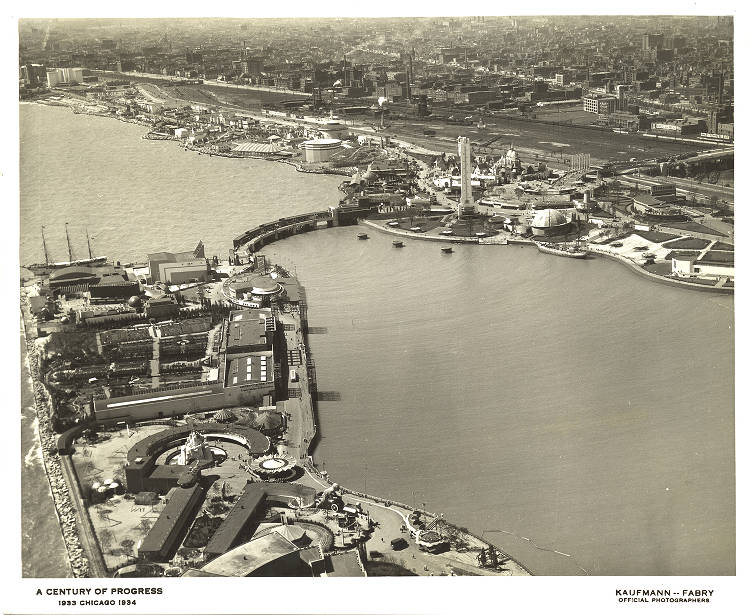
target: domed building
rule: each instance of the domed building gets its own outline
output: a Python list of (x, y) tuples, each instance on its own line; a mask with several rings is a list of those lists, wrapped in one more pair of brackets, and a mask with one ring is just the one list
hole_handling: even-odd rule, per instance
[(551, 209), (545, 209), (538, 212), (534, 217), (531, 224), (533, 236), (547, 237), (559, 235), (563, 235), (570, 231), (571, 224), (567, 219), (564, 213), (559, 210)]

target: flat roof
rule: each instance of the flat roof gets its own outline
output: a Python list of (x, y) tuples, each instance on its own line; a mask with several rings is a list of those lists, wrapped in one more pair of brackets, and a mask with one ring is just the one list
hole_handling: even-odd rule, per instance
[(156, 465), (148, 478), (160, 479), (165, 478), (178, 478), (188, 467), (188, 466), (176, 464), (166, 464), (162, 465)]
[(273, 382), (273, 378), (274, 368), (273, 355), (269, 353), (267, 354), (247, 355), (234, 358), (230, 361), (227, 367), (227, 386), (236, 386), (251, 382)]
[(278, 497), (284, 498), (305, 497), (312, 498), (316, 490), (299, 484), (248, 483), (232, 509), (223, 522), (213, 535), (205, 549), (206, 554), (221, 555), (230, 550), (240, 534), (269, 495), (275, 502)]
[(192, 251), (187, 251), (174, 253), (170, 252), (160, 252), (147, 254), (147, 259), (150, 265), (150, 261), (168, 262), (191, 261), (201, 257), (197, 257), (195, 253), (196, 249)]
[(354, 550), (341, 553), (332, 553), (326, 560), (326, 576), (331, 577), (365, 577), (367, 576), (362, 566), (361, 560), (357, 551)]
[(299, 550), (295, 545), (276, 532), (272, 532), (260, 538), (254, 539), (234, 549), (223, 554), (207, 564), (202, 569), (203, 571), (222, 576), (247, 576), (259, 568), (279, 558)]
[(227, 348), (260, 344), (267, 344), (265, 323), (258, 320), (243, 320), (230, 321), (227, 330)]
[(265, 491), (261, 489), (246, 489), (244, 491), (219, 527), (215, 532), (205, 548), (205, 553), (211, 555), (222, 555), (231, 549), (238, 537), (254, 515), (265, 499)]
[(342, 141), (339, 139), (328, 139), (323, 138), (319, 139), (315, 139), (304, 141), (301, 146), (308, 147), (313, 147), (328, 146), (341, 145)]
[(640, 204), (652, 207), (662, 207), (666, 206), (664, 202), (650, 195), (639, 195), (633, 197), (633, 201)]
[(202, 492), (202, 487), (197, 484), (189, 488), (176, 488), (171, 491), (169, 500), (156, 521), (142, 541), (139, 551), (146, 552), (158, 552), (162, 549), (173, 534), (183, 528), (187, 520), (183, 517), (184, 510), (195, 503), (194, 498)]

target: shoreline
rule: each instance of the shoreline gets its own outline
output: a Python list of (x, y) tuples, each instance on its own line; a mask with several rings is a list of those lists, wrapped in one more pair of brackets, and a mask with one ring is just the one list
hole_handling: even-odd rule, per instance
[[(60, 453), (57, 445), (59, 434), (55, 434), (51, 426), (51, 410), (47, 393), (39, 372), (39, 356), (34, 340), (30, 338), (26, 320), (29, 316), (27, 295), (22, 288), (21, 299), (23, 332), (29, 363), (29, 372), (34, 393), (35, 409), (39, 427), (37, 431), (45, 474), (49, 483), (54, 507), (67, 555), (67, 562), (74, 578), (105, 578), (109, 576), (84, 502), (81, 498), (80, 485), (71, 455)], [(317, 410), (313, 395), (313, 389), (307, 382), (315, 383), (315, 366), (310, 357), (306, 333), (307, 320), (305, 312), (301, 312), (297, 318), (299, 336), (304, 348), (305, 382), (306, 411), (300, 417), (306, 428), (299, 432), (300, 441), (295, 443), (300, 452), (300, 462), (311, 479), (320, 484), (330, 485), (334, 482), (329, 475), (322, 473), (315, 464), (312, 454), (316, 448), (319, 434)], [(388, 509), (402, 517), (408, 527), (412, 527), (407, 518), (410, 511), (419, 510), (429, 519), (438, 519), (436, 514), (375, 495), (363, 493), (340, 485), (344, 494), (358, 498), (366, 503)], [(503, 557), (504, 563), (512, 575), (533, 575), (533, 572), (497, 545), (493, 545)], [(467, 529), (449, 523), (456, 531), (461, 533), (474, 548), (488, 548), (491, 543), (477, 536)], [(497, 572), (478, 567), (482, 575)]]
[[(67, 555), (67, 562), (74, 578), (109, 578), (98, 544), (98, 539), (90, 521), (85, 503), (81, 498), (80, 485), (72, 458), (59, 452), (57, 444), (59, 436), (51, 428), (51, 411), (46, 389), (40, 377), (38, 366), (38, 351), (34, 342), (29, 336), (26, 322), (28, 302), (26, 294), (21, 292), (23, 333), (29, 362), (29, 372), (33, 385), (35, 409), (39, 427), (37, 431), (44, 470), (49, 484), (54, 507)], [(297, 443), (301, 454), (300, 464), (314, 481), (331, 486), (334, 482), (329, 475), (321, 472), (314, 463), (312, 454), (317, 446), (318, 432), (317, 410), (310, 388), (306, 388), (310, 411), (302, 416), (303, 422), (308, 421), (312, 436), (302, 439), (308, 432), (301, 430), (300, 435), (301, 441)], [(438, 515), (403, 503), (350, 489), (339, 484), (343, 494), (355, 497), (371, 505), (379, 506), (400, 515), (408, 528), (413, 529), (408, 520), (409, 511), (420, 510), (428, 519), (437, 519)], [(498, 546), (493, 545), (501, 556), (512, 575), (534, 575), (531, 570)], [(315, 364), (309, 361), (309, 347), (305, 333), (306, 316), (299, 314), (299, 332), (304, 347), (305, 364), (314, 381)], [(465, 528), (449, 523), (454, 529), (462, 534), (474, 548), (487, 548), (492, 544)], [(486, 569), (478, 568), (482, 575), (505, 576)]]
[[(67, 493), (68, 500), (67, 504), (64, 502), (58, 506), (58, 494), (55, 490), (50, 472), (55, 472), (54, 467), (51, 471), (47, 463), (53, 465), (59, 463), (59, 457), (55, 458), (55, 456), (51, 451), (57, 450), (53, 445), (49, 452), (45, 443), (46, 435), (51, 435), (49, 420), (50, 410), (48, 400), (45, 401), (46, 390), (39, 379), (37, 351), (33, 342), (26, 337), (26, 324), (24, 318), (24, 335), (29, 355), (29, 361), (30, 373), (32, 378), (36, 412), (39, 423), (38, 433), (45, 471), (50, 485), (56, 512), (69, 556), (69, 563), (76, 576), (90, 576), (89, 563), (85, 551), (81, 546), (80, 536), (75, 535), (75, 541), (72, 537), (69, 545), (66, 532), (69, 528), (66, 524), (70, 521), (70, 516), (61, 517), (61, 511), (66, 515), (73, 514), (70, 499), (70, 492)], [(703, 291), (717, 291), (725, 293), (732, 293), (734, 289), (717, 289), (713, 287), (697, 285), (670, 279), (643, 270), (633, 263), (627, 262), (621, 257), (604, 252), (601, 255), (619, 260), (637, 273), (664, 283), (677, 285)], [(463, 241), (458, 237), (430, 237), (411, 234), (406, 231), (402, 231), (403, 234), (412, 238), (439, 240), (448, 242)], [(80, 569), (80, 574), (76, 574), (71, 554), (82, 556), (83, 563)], [(375, 501), (388, 502), (376, 496), (361, 494), (355, 491), (345, 490), (346, 492)], [(382, 227), (371, 221), (364, 221), (369, 225), (385, 232), (390, 232), (394, 234), (400, 234), (390, 229)], [(139, 122), (104, 114), (101, 117), (109, 117), (129, 123), (145, 125)], [(44, 407), (40, 407), (37, 394), (37, 389), (40, 385), (45, 392), (40, 396)], [(471, 238), (467, 238), (462, 243), (481, 243)], [(42, 421), (40, 412), (46, 412), (46, 421)], [(397, 505), (407, 509), (412, 507), (392, 502)], [(294, 164), (290, 161), (279, 160), (273, 160), (290, 164)], [(306, 171), (296, 168), (300, 172), (318, 172), (316, 171)], [(22, 293), (22, 305), (25, 300)], [(68, 106), (66, 105), (50, 105), (54, 106)], [(212, 155), (221, 155), (213, 152)], [(316, 442), (315, 437), (311, 442)], [(69, 485), (68, 492), (72, 489)], [(59, 466), (56, 472), (60, 472)], [(523, 569), (530, 573), (527, 568)], [(311, 445), (311, 449), (316, 448)], [(319, 172), (326, 173), (324, 170)], [(94, 113), (90, 114), (99, 115)]]
[(43, 99), (19, 101), (26, 104), (38, 104), (43, 106), (60, 107), (68, 108), (72, 113), (79, 115), (86, 115), (116, 120), (125, 123), (137, 125), (149, 129), (141, 138), (145, 140), (174, 141), (177, 145), (187, 151), (193, 151), (211, 157), (221, 157), (226, 158), (263, 160), (285, 164), (294, 167), (297, 172), (311, 174), (332, 175), (350, 177), (357, 170), (352, 167), (343, 167), (339, 169), (305, 168), (300, 162), (274, 155), (246, 154), (236, 155), (232, 152), (216, 152), (208, 150), (205, 145), (198, 147), (181, 142), (177, 138), (170, 135), (156, 136), (148, 136), (153, 134), (152, 125), (134, 118), (126, 118), (108, 113), (75, 108), (76, 100), (64, 95), (61, 97), (70, 102), (64, 102)]
[[(588, 249), (595, 254), (618, 262), (637, 274), (658, 283), (685, 289), (729, 295), (734, 295), (734, 287), (720, 287), (694, 283), (682, 279), (672, 278), (647, 271), (626, 257), (614, 254), (595, 245), (589, 245)], [(459, 243), (481, 245), (535, 245), (534, 241), (521, 238), (508, 239), (507, 243), (502, 243), (469, 238), (433, 236), (391, 228), (366, 219), (360, 219), (359, 223), (387, 234), (419, 240), (424, 240), (451, 243)]]
[[(685, 289), (722, 294), (734, 294), (734, 287), (720, 287), (694, 283), (649, 272), (626, 258), (589, 246), (592, 252), (619, 262), (641, 276), (656, 282)], [(304, 168), (300, 162), (277, 156), (253, 155), (235, 155), (231, 152), (216, 152), (208, 151), (204, 148), (177, 142), (184, 150), (197, 151), (199, 155), (218, 156), (227, 158), (267, 160), (293, 166), (297, 172), (350, 177), (357, 170), (349, 167), (338, 169), (322, 169)], [(482, 241), (473, 238), (439, 237), (410, 233), (406, 231), (391, 229), (362, 218), (360, 222), (387, 233), (416, 239), (460, 243), (474, 243), (482, 245), (505, 245), (490, 240)], [(124, 122), (149, 127), (148, 123), (129, 118), (124, 118), (102, 112), (78, 110), (72, 104), (55, 101), (32, 100), (27, 103), (67, 107), (74, 113), (115, 119)], [(507, 245), (516, 244), (533, 244), (534, 242), (520, 239), (507, 240)], [(403, 155), (418, 163), (422, 161), (413, 157), (407, 149)], [(158, 140), (178, 141), (175, 137), (166, 135)], [(150, 131), (140, 137), (149, 141)], [(75, 101), (71, 97), (67, 101)]]
[(24, 339), (29, 365), (29, 372), (32, 382), (32, 393), (34, 400), (35, 415), (38, 422), (37, 432), (42, 464), (47, 480), (56, 516), (67, 555), (67, 563), (74, 578), (90, 577), (89, 554), (85, 552), (80, 540), (78, 524), (71, 496), (71, 490), (62, 467), (56, 444), (57, 439), (51, 426), (51, 410), (47, 392), (39, 377), (38, 354), (34, 340), (29, 337), (26, 319), (27, 298), (22, 291), (21, 296), (22, 323)]

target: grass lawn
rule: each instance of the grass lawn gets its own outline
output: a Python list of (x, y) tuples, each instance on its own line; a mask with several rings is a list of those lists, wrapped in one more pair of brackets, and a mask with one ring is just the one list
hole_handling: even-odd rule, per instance
[(709, 240), (690, 237), (681, 238), (663, 243), (664, 247), (676, 249), (695, 250), (701, 250), (707, 247), (711, 243)]
[(671, 273), (672, 267), (671, 261), (660, 261), (650, 264), (646, 265), (645, 264), (643, 268), (651, 273), (659, 275), (666, 275)]
[(671, 234), (655, 231), (636, 231), (633, 233), (649, 241), (656, 243), (660, 243), (675, 239), (679, 237), (678, 235)]
[(667, 224), (669, 227), (690, 232), (703, 233), (723, 237), (727, 236), (726, 235), (714, 229), (696, 222), (671, 222)]

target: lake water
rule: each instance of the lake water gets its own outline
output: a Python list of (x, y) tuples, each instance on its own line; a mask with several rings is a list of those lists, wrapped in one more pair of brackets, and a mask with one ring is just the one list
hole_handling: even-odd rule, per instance
[[(319, 403), (321, 439), (314, 458), (341, 484), (433, 510), (491, 540), (539, 574), (734, 574), (735, 567), (733, 298), (652, 284), (604, 258), (579, 261), (543, 255), (526, 246), (463, 246), (444, 256), (435, 244), (410, 240), (402, 250), (393, 249), (390, 236), (370, 231), (370, 241), (357, 241), (355, 228), (338, 228), (289, 238), (265, 248), (268, 255), (296, 271), (307, 290), (310, 325), (328, 332), (310, 336), (320, 391), (338, 391), (341, 401)], [(75, 115), (64, 109), (21, 105), (22, 166), (22, 261), (42, 259), (39, 225), (45, 223), (49, 247), (59, 261), (67, 257), (63, 224), (68, 220), (78, 250), (85, 251), (84, 225), (94, 237), (94, 252), (125, 260), (142, 260), (149, 251), (190, 249), (202, 238), (209, 254), (226, 255), (233, 237), (256, 223), (335, 204), (340, 178), (298, 174), (289, 166), (260, 161), (211, 158), (180, 150), (174, 143), (141, 141), (142, 128), (102, 118)]]

